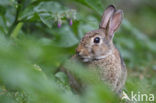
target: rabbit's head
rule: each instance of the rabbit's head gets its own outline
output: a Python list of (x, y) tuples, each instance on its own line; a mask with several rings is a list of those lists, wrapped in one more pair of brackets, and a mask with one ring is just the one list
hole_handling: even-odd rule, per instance
[(99, 29), (86, 33), (84, 37), (81, 40), (81, 41), (76, 50), (77, 55), (82, 59), (83, 59), (84, 62), (88, 62), (93, 60), (105, 58), (107, 56), (111, 54), (114, 48), (114, 46), (112, 41), (114, 34), (114, 32), (118, 29), (120, 24), (121, 24), (123, 14), (121, 10), (116, 10), (114, 6), (112, 5), (111, 5), (107, 7), (103, 14), (101, 22), (99, 26)]

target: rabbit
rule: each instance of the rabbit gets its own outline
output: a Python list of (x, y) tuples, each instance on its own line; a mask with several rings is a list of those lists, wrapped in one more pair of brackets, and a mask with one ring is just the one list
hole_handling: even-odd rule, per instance
[[(84, 63), (89, 67), (95, 67), (96, 70), (99, 74), (100, 79), (105, 82), (109, 84), (112, 90), (113, 91), (117, 93), (121, 93), (125, 83), (127, 75), (127, 72), (126, 67), (123, 60), (120, 55), (120, 53), (113, 43), (113, 39), (115, 31), (118, 29), (121, 23), (123, 17), (123, 13), (122, 10), (116, 10), (116, 8), (112, 5), (111, 5), (107, 7), (103, 14), (101, 22), (99, 26), (99, 29), (91, 31), (85, 34), (83, 38), (81, 40), (77, 48), (76, 49), (76, 53), (72, 58), (72, 59), (76, 59), (83, 63)], [(67, 71), (68, 72), (66, 72), (69, 77), (70, 83), (73, 88), (77, 88), (77, 89), (81, 87), (76, 81), (76, 79), (72, 74)]]

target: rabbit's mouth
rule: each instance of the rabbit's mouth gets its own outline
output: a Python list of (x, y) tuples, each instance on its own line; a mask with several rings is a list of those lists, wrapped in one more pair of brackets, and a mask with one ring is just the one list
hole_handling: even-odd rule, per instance
[(93, 59), (89, 56), (83, 56), (77, 55), (80, 60), (84, 62), (89, 62)]
[(87, 58), (83, 58), (83, 62), (90, 62), (91, 60)]

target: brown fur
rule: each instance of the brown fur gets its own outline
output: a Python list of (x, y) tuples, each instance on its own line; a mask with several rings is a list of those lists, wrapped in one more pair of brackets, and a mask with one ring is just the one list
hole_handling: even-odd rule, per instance
[[(99, 76), (102, 81), (103, 79), (103, 81), (108, 83), (111, 87), (111, 89), (117, 93), (121, 92), (124, 86), (126, 80), (127, 74), (127, 72), (124, 62), (123, 62), (119, 52), (117, 49), (117, 48), (114, 47), (114, 51), (112, 55), (110, 55), (107, 57), (103, 59), (98, 60), (94, 60), (94, 61), (88, 63), (87, 61), (86, 65), (87, 65), (93, 69), (95, 69), (92, 71), (95, 71), (99, 73)], [(80, 58), (75, 55), (74, 56), (72, 59), (74, 59), (78, 60)], [(78, 86), (78, 85), (79, 84), (75, 85), (71, 83), (72, 88), (73, 87)], [(80, 83), (79, 86), (80, 88)]]
[[(110, 5), (104, 12), (104, 14), (102, 17), (102, 21), (101, 21), (99, 29), (86, 33), (84, 37), (81, 40), (76, 50), (77, 54), (73, 57), (73, 59), (77, 59), (81, 61), (90, 67), (94, 67), (94, 71), (97, 71), (99, 74), (99, 78), (103, 81), (109, 84), (111, 88), (111, 89), (117, 93), (119, 93), (122, 89), (124, 86), (126, 80), (127, 74), (126, 68), (118, 50), (115, 47), (112, 40), (114, 35), (114, 33), (118, 28), (121, 23), (122, 17), (122, 11), (120, 10), (116, 10), (114, 6)], [(68, 72), (67, 74), (69, 75), (71, 86), (74, 87), (78, 88), (81, 86), (73, 80), (77, 80)], [(94, 43), (94, 39), (97, 37), (101, 38), (99, 43)]]

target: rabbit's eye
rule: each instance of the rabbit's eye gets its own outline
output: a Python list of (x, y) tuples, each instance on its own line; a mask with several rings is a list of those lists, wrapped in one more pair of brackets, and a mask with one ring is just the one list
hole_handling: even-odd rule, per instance
[(95, 37), (94, 39), (94, 43), (99, 43), (100, 42), (100, 38), (99, 37)]

